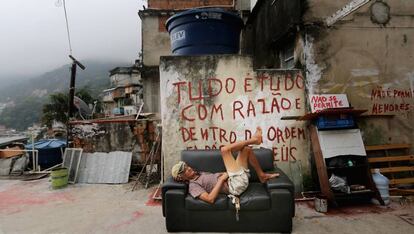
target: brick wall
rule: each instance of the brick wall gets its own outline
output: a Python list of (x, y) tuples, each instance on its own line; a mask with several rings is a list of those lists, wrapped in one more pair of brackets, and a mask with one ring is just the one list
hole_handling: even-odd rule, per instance
[(168, 18), (172, 16), (167, 15), (165, 16), (158, 16), (159, 26), (158, 30), (160, 31), (158, 32), (167, 32), (167, 30), (165, 26), (165, 24)]
[(229, 5), (229, 6), (233, 4), (233, 0), (148, 0), (148, 8), (167, 9), (184, 9), (203, 6), (224, 5)]

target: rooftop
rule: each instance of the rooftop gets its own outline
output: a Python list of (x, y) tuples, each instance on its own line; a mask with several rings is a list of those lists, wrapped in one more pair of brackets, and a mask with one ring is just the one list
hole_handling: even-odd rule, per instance
[(8, 145), (12, 143), (17, 141), (18, 142), (22, 142), (27, 140), (29, 138), (25, 136), (13, 136), (1, 137), (0, 135), (0, 147), (3, 147)]

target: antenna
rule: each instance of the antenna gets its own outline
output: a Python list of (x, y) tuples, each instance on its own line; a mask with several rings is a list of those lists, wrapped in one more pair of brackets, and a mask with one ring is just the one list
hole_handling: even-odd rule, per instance
[(74, 96), (74, 103), (73, 103), (75, 107), (79, 110), (79, 113), (83, 120), (84, 118), (85, 120), (84, 116), (90, 116), (92, 115), (92, 111), (86, 103), (80, 98), (76, 96)]
[(69, 92), (69, 96), (68, 113), (68, 119), (69, 121), (72, 116), (73, 110), (73, 108), (75, 89), (76, 70), (77, 66), (79, 66), (83, 71), (86, 67), (77, 60), (71, 55), (69, 55), (69, 57), (73, 62), (72, 61), (71, 72), (71, 76)]
[(69, 55), (69, 58), (72, 59), (73, 63), (74, 63), (79, 66), (82, 70), (85, 70), (86, 67), (77, 60), (71, 55)]

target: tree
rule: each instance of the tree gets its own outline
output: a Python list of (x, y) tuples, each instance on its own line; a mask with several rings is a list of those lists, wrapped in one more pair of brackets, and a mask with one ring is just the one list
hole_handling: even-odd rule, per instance
[[(54, 120), (61, 122), (66, 124), (68, 120), (68, 102), (69, 98), (67, 93), (63, 93), (57, 92), (59, 93), (54, 93), (49, 96), (49, 102), (43, 105), (42, 123), (48, 125), (46, 126), (51, 127)], [(75, 95), (87, 103), (93, 103), (94, 100), (89, 93), (89, 89), (85, 87), (78, 90)], [(74, 116), (77, 117), (79, 116)]]

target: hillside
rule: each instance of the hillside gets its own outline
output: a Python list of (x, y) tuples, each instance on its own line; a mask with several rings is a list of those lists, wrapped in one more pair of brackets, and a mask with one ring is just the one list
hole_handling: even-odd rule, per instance
[[(42, 75), (6, 86), (0, 86), (0, 103), (8, 103), (8, 106), (0, 114), (0, 123), (8, 127), (23, 130), (40, 120), (43, 104), (47, 101), (50, 94), (56, 92), (68, 92), (70, 79), (70, 65), (66, 65), (48, 72)], [(91, 96), (98, 99), (103, 89), (108, 88), (110, 84), (108, 71), (118, 66), (127, 66), (130, 64), (110, 62), (82, 61), (86, 68), (85, 70), (77, 69), (76, 86), (76, 90), (86, 86), (91, 92)]]

